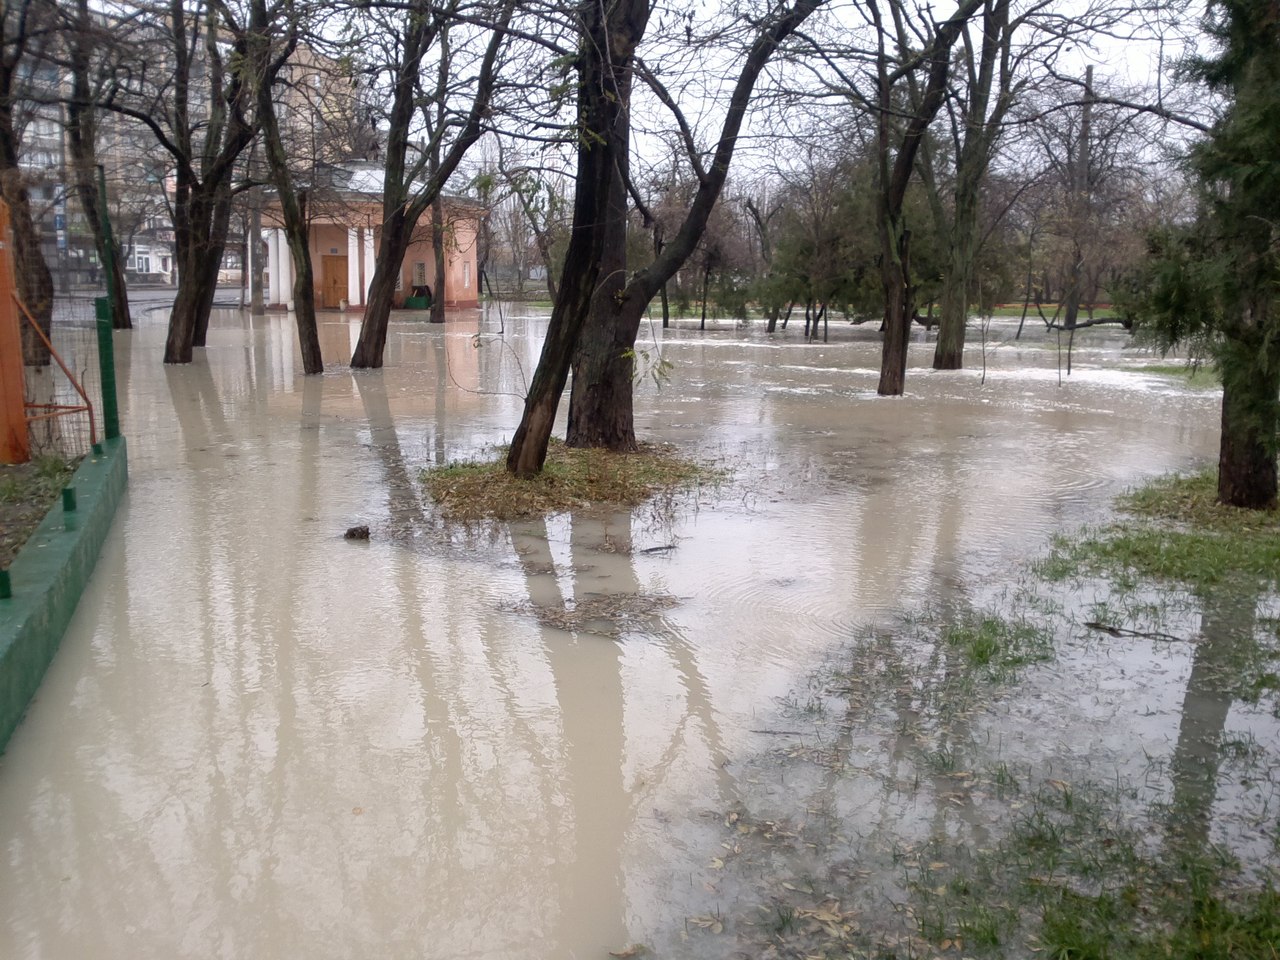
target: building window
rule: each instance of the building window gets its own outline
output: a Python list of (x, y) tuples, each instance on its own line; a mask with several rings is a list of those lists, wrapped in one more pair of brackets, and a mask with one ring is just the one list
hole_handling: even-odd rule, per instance
[(426, 277), (426, 262), (413, 262), (413, 275), (412, 286), (418, 287), (425, 286), (427, 282)]
[(139, 252), (136, 257), (135, 262), (135, 271), (143, 274), (150, 273), (150, 258), (149, 253), (145, 253)]

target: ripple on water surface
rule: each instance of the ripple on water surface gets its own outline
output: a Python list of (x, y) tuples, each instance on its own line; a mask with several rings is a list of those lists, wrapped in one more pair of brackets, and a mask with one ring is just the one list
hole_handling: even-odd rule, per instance
[[(440, 329), (396, 321), (384, 370), (352, 374), (344, 366), (359, 322), (328, 314), (320, 326), (327, 373), (300, 377), (290, 319), (217, 316), (209, 345), (190, 367), (163, 367), (163, 323), (143, 323), (118, 345), (132, 472), (129, 496), (53, 669), (3, 762), (0, 956), (40, 957), (420, 955), (498, 958), (594, 957), (682, 929), (694, 908), (716, 909), (705, 864), (721, 856), (725, 811), (762, 788), (750, 763), (783, 701), (829, 653), (900, 611), (944, 603), (961, 610), (1060, 529), (1102, 515), (1110, 495), (1135, 480), (1213, 454), (1216, 420), (1211, 397), (1132, 389), (1133, 379), (1081, 370), (1061, 386), (1046, 354), (991, 358), (988, 376), (928, 374), (928, 344), (914, 344), (906, 398), (873, 396), (880, 356), (871, 342), (804, 345), (754, 334), (677, 332), (663, 341), (670, 379), (637, 388), (641, 433), (729, 465), (734, 479), (671, 511), (572, 515), (492, 534), (444, 532), (415, 482), (422, 466), (466, 457), (511, 435), (546, 320), (505, 316), (505, 328), (462, 311)], [(881, 763), (898, 749), (890, 732), (856, 741)], [(1029, 706), (1008, 706), (1008, 727), (1035, 730)], [(371, 526), (373, 542), (352, 545), (340, 533), (357, 522)], [(884, 807), (887, 818), (915, 822), (902, 797)], [(564, 619), (590, 599), (595, 623)]]

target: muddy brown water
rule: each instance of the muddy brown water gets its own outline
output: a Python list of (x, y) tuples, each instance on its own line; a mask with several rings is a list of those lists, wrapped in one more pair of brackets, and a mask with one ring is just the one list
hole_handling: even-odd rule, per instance
[[(690, 916), (720, 909), (721, 892), (705, 876), (722, 814), (762, 789), (760, 764), (783, 703), (816, 665), (867, 624), (922, 605), (975, 601), (1045, 546), (1048, 536), (1104, 515), (1109, 498), (1133, 482), (1214, 457), (1218, 396), (1123, 368), (1149, 361), (1114, 334), (1081, 338), (1071, 376), (1060, 380), (1057, 352), (1042, 343), (992, 345), (985, 371), (927, 372), (932, 344), (914, 345), (906, 398), (877, 399), (878, 347), (867, 331), (833, 326), (834, 342), (814, 344), (737, 329), (669, 331), (660, 346), (670, 374), (638, 387), (639, 432), (730, 466), (733, 480), (672, 505), (607, 516), (563, 516), (492, 531), (444, 529), (414, 483), (422, 466), (470, 456), (513, 432), (546, 319), (509, 307), (501, 317), (457, 314), (443, 328), (398, 321), (383, 370), (353, 374), (344, 367), (357, 326), (333, 315), (322, 324), (327, 374), (303, 379), (288, 319), (218, 312), (207, 349), (188, 367), (163, 367), (163, 314), (116, 338), (132, 470), (127, 498), (58, 657), (0, 765), (0, 956), (17, 958), (330, 957), (600, 958), (634, 943), (669, 944)], [(1175, 751), (1194, 653), (1180, 648), (1151, 677), (1149, 644), (1129, 665), (1114, 647), (1072, 654), (1001, 706), (1010, 756), (1044, 764), (1093, 756), (1100, 770)], [(877, 802), (875, 788), (835, 804), (853, 832), (928, 832), (936, 819), (914, 807)], [(1151, 701), (1141, 724), (1115, 730), (1116, 704), (1140, 694)], [(871, 737), (858, 746), (874, 765), (895, 763), (893, 743)], [(373, 529), (369, 543), (344, 542), (341, 532), (359, 522)], [(1047, 711), (1056, 717), (1046, 737), (1031, 729)]]

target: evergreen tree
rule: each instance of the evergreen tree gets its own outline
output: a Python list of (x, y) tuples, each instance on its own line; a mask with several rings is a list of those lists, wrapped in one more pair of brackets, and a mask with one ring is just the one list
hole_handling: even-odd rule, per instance
[(1225, 101), (1227, 106), (1207, 137), (1190, 151), (1189, 166), (1199, 183), (1202, 198), (1196, 222), (1152, 237), (1150, 261), (1134, 304), (1137, 316), (1165, 345), (1199, 343), (1207, 346), (1224, 380), (1218, 494), (1221, 503), (1252, 509), (1271, 509), (1277, 502), (1277, 430), (1280, 425), (1280, 0), (1213, 0), (1205, 27), (1218, 44), (1218, 55), (1191, 63), (1191, 73)]

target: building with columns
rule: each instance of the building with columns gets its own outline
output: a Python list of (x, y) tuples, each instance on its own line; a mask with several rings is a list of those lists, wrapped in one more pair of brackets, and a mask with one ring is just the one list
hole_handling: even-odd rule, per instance
[[(380, 164), (359, 162), (331, 168), (332, 181), (324, 190), (314, 189), (310, 201), (310, 245), (317, 309), (360, 309), (366, 304), (380, 239), (383, 170)], [(445, 196), (445, 278), (443, 291), (436, 290), (435, 262), (429, 209), (420, 220), (401, 264), (395, 304), (400, 307), (416, 288), (431, 287), (434, 296), (443, 298), (447, 307), (462, 308), (478, 306), (477, 241), (481, 220), (485, 213), (481, 204), (465, 197)], [(268, 307), (284, 308), (292, 298), (294, 272), (283, 230), (279, 207), (268, 195), (262, 214), (267, 274), (263, 297)]]

